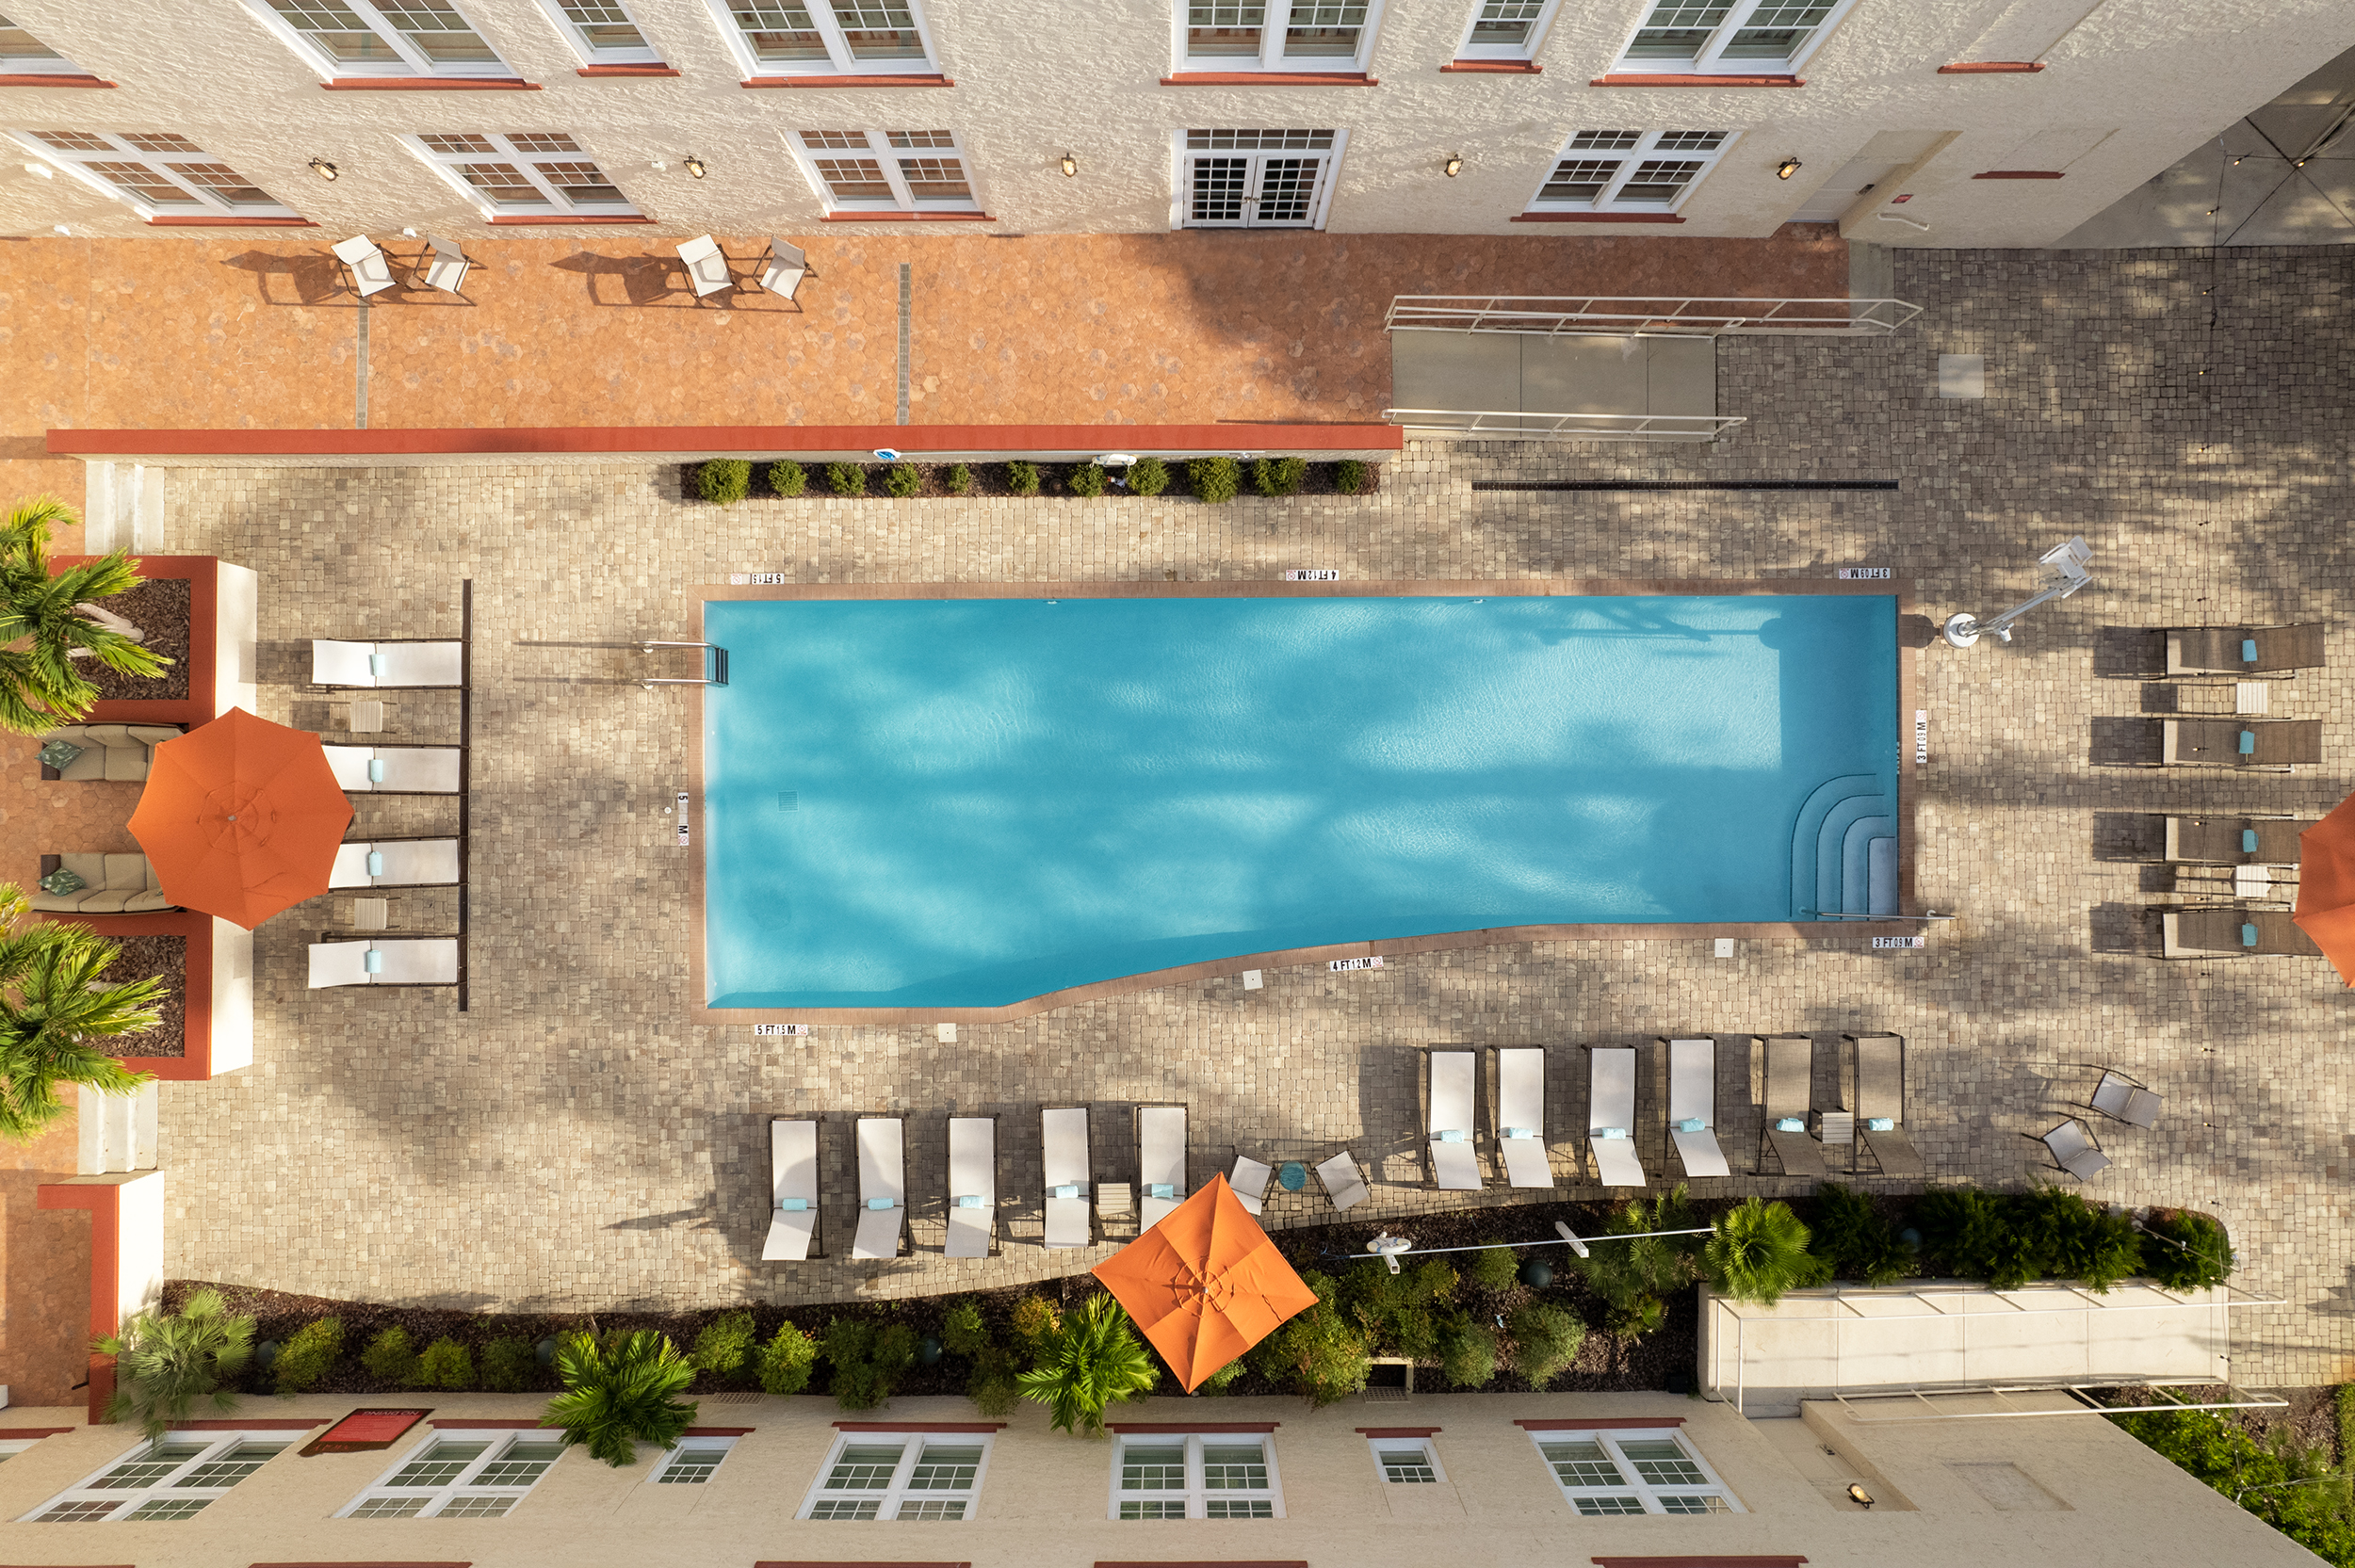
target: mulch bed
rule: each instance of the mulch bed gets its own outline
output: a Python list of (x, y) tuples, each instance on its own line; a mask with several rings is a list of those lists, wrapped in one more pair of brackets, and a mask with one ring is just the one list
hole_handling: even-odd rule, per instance
[[(2318, 1449), (2335, 1463), (2344, 1464), (2349, 1456), (2339, 1451), (2334, 1386), (2266, 1389), (2265, 1393), (2287, 1398), (2287, 1408), (2215, 1412), (2219, 1417), (2241, 1426), (2264, 1444), (2285, 1436), (2301, 1447)], [(2162, 1413), (2176, 1402), (2201, 1403), (2241, 1397), (2219, 1385), (2173, 1387), (2168, 1399), (2145, 1387), (2114, 1388), (2104, 1391), (2116, 1404), (2149, 1407)]]
[[(1067, 475), (1079, 464), (1040, 462), (1040, 490), (1035, 497), (1020, 497), (1008, 481), (1006, 465), (1001, 462), (967, 463), (971, 484), (960, 494), (949, 489), (949, 477), (955, 464), (915, 463), (923, 485), (918, 495), (906, 499), (950, 498), (1075, 498), (1067, 489)], [(1327, 496), (1342, 494), (1335, 486), (1335, 462), (1309, 462), (1300, 495)], [(890, 501), (895, 499), (885, 487), (890, 465), (869, 462), (855, 465), (866, 471), (866, 494), (852, 499)], [(804, 461), (807, 483), (802, 499), (834, 498), (823, 461)], [(1166, 460), (1172, 483), (1156, 500), (1194, 500), (1185, 481), (1184, 460)], [(748, 499), (780, 499), (769, 481), (770, 461), (754, 461)], [(678, 469), (679, 499), (700, 502), (695, 477), (701, 463), (682, 463)], [(1379, 489), (1380, 466), (1368, 462), (1365, 488), (1355, 494), (1368, 496)], [(1251, 460), (1240, 460), (1243, 498), (1257, 495), (1251, 485)], [(1108, 484), (1101, 498), (1125, 497), (1129, 493)]]
[(154, 976), (165, 981), (160, 1003), (161, 1018), (156, 1026), (138, 1034), (118, 1037), (103, 1043), (107, 1054), (121, 1057), (178, 1058), (185, 1056), (187, 938), (176, 935), (138, 935), (114, 938), (121, 951), (100, 977), (112, 984)]
[(172, 661), (158, 677), (138, 677), (117, 671), (86, 658), (73, 661), (84, 676), (97, 687), (99, 701), (141, 701), (186, 700), (188, 694), (191, 609), (191, 584), (186, 579), (148, 579), (124, 592), (100, 602), (104, 607), (126, 619), (147, 634), (144, 645)]

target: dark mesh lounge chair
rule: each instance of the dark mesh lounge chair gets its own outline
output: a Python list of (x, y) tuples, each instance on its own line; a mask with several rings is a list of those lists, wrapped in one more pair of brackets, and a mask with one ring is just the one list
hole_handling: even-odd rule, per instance
[(2162, 917), (2165, 957), (2203, 959), (2266, 955), (2322, 956), (2320, 949), (2286, 911), (2223, 906), (2167, 911)]
[(2321, 758), (2321, 720), (2314, 719), (2161, 719), (2161, 765), (2273, 768), (2319, 765)]
[(2272, 674), (2325, 666), (2324, 624), (2311, 623), (2263, 627), (2196, 627), (2169, 629), (2167, 634), (2167, 673), (2170, 675)]
[(2293, 865), (2299, 863), (2299, 833), (2315, 824), (2314, 820), (2282, 817), (2211, 817), (2169, 816), (2165, 819), (2164, 860), (2194, 864)]

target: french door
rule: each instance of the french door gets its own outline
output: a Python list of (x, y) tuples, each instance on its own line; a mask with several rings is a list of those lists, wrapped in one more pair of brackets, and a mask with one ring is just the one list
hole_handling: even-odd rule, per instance
[(1189, 130), (1182, 157), (1181, 226), (1189, 228), (1317, 228), (1323, 224), (1339, 137), (1334, 130)]

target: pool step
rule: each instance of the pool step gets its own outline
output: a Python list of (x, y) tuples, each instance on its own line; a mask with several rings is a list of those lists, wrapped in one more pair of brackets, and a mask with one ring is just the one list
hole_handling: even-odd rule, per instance
[(1895, 800), (1882, 778), (1875, 775), (1848, 775), (1828, 781), (1811, 793), (1795, 823), (1793, 848), (1792, 918), (1812, 919), (1827, 915), (1881, 915), (1898, 913)]

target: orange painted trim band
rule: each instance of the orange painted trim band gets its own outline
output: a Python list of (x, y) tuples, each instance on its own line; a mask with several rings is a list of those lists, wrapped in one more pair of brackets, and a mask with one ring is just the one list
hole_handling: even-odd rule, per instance
[(24, 73), (0, 75), (0, 87), (55, 87), (87, 89), (116, 89), (118, 84), (89, 74), (62, 74)]
[(1591, 79), (1590, 85), (1598, 87), (1702, 87), (1797, 88), (1805, 86), (1805, 79), (1790, 74), (1773, 75), (1684, 73), (1681, 74), (1608, 74)]
[(655, 219), (642, 215), (617, 215), (600, 216), (579, 215), (550, 215), (546, 216), (495, 216), (485, 220), (492, 226), (571, 225), (602, 224), (651, 224)]
[(1377, 87), (1380, 80), (1363, 73), (1177, 73), (1160, 79), (1161, 86), (1339, 86)]
[(26, 1427), (23, 1428), (0, 1428), (0, 1441), (21, 1441), (37, 1440), (53, 1435), (58, 1435), (80, 1430), (73, 1427)]
[(313, 220), (299, 218), (263, 218), (156, 216), (146, 220), (149, 225), (154, 227), (267, 228), (314, 228), (319, 226)]
[[(50, 456), (283, 456), (492, 454), (629, 455), (744, 450), (779, 452), (902, 448), (911, 452), (1112, 449), (1234, 451), (1403, 450), (1404, 431), (1388, 424), (1292, 425), (1235, 423), (1171, 425), (1031, 425), (476, 428), (392, 429), (51, 429), (45, 446)], [(174, 558), (143, 558), (150, 576), (161, 562)], [(192, 684), (198, 674), (192, 647)]]
[(1356, 1428), (1356, 1431), (1370, 1438), (1412, 1438), (1428, 1437), (1437, 1434), (1442, 1429), (1438, 1427), (1421, 1428), (1404, 1427), (1384, 1427), (1380, 1428)]
[(1526, 61), (1483, 60), (1467, 60), (1458, 59), (1437, 68), (1443, 73), (1495, 73), (1535, 74), (1542, 73), (1543, 66)]
[(821, 216), (821, 222), (968, 221), (979, 222), (997, 222), (993, 215), (983, 213), (895, 210), (868, 212), (862, 211), (830, 212)]
[(1519, 223), (1618, 223), (1681, 224), (1686, 221), (1680, 216), (1668, 214), (1574, 213), (1527, 213), (1514, 216), (1509, 221)]
[(517, 78), (505, 78), (365, 77), (361, 78), (335, 78), (320, 84), (325, 90), (542, 90), (541, 85)]
[(677, 69), (659, 64), (588, 66), (577, 68), (577, 74), (582, 77), (678, 77), (681, 73)]
[(276, 1418), (262, 1417), (248, 1419), (202, 1419), (170, 1423), (169, 1431), (303, 1431), (329, 1425), (324, 1418)]
[(2065, 177), (2062, 171), (2022, 170), (1991, 170), (1976, 173), (1971, 177), (1975, 180), (2057, 180)]
[(740, 86), (746, 89), (809, 89), (875, 87), (895, 88), (954, 88), (955, 80), (943, 74), (871, 75), (840, 75), (757, 77), (741, 80)]
[(1941, 66), (1936, 73), (1940, 74), (2008, 73), (2040, 73), (2046, 69), (2045, 62), (1960, 62)]
[(429, 1416), (427, 1424), (438, 1430), (463, 1431), (495, 1431), (537, 1430), (544, 1425), (539, 1419), (528, 1417), (504, 1418), (442, 1418)]
[(688, 1436), (709, 1437), (724, 1436), (733, 1437), (747, 1435), (758, 1429), (751, 1427), (722, 1427), (691, 1426), (682, 1434)]

